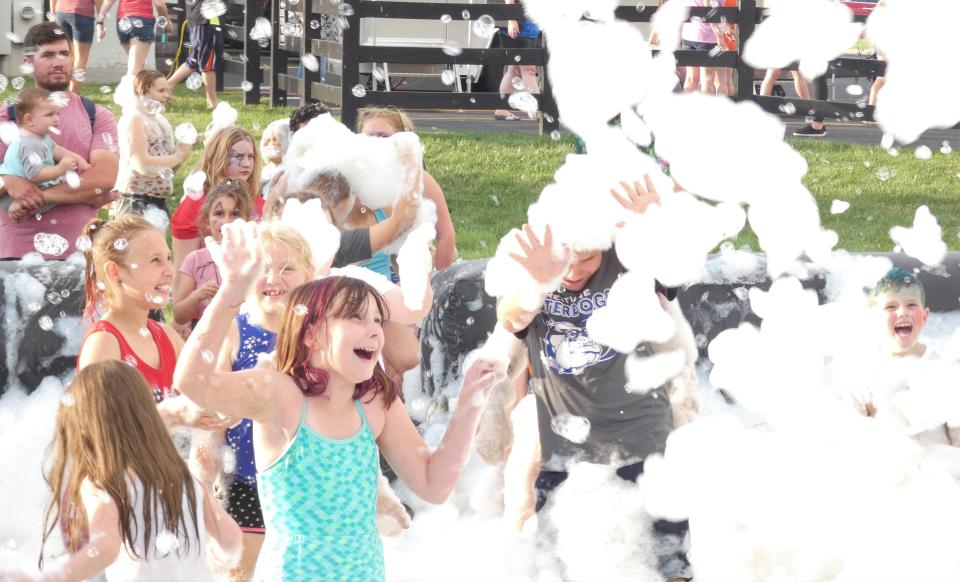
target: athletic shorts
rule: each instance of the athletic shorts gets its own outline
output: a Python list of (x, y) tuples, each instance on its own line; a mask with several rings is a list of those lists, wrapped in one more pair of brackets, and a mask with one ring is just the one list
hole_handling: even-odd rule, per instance
[[(153, 18), (148, 18), (137, 16), (128, 16), (117, 21), (117, 34), (122, 46), (129, 43), (131, 39), (136, 39), (140, 42), (147, 43), (152, 43), (155, 39), (155, 28), (156, 20)], [(125, 19), (129, 24), (129, 30), (125, 31), (121, 30), (121, 24)]]
[(236, 478), (230, 486), (228, 500), (227, 511), (240, 527), (242, 531), (250, 533), (264, 533), (265, 529), (261, 507), (257, 489)]
[(681, 49), (684, 50), (711, 51), (717, 47), (717, 43), (709, 43), (685, 40), (681, 40)]
[(70, 41), (75, 43), (88, 45), (92, 44), (94, 36), (95, 21), (94, 17), (70, 13), (56, 12), (56, 22), (64, 28)]
[(189, 27), (189, 33), (191, 46), (189, 55), (186, 61), (187, 66), (195, 71), (208, 72), (216, 70), (218, 60), (222, 58), (223, 52), (223, 34), (219, 26), (214, 26), (208, 23)]

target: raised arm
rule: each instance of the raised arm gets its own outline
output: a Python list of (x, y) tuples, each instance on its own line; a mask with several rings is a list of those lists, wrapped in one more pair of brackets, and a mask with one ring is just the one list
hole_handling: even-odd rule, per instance
[[(556, 281), (566, 273), (570, 264), (570, 254), (567, 250), (561, 257), (556, 257), (552, 250), (553, 241), (551, 228), (547, 225), (544, 235), (544, 240), (541, 242), (530, 226), (525, 224), (522, 233), (516, 233), (516, 239), (523, 254), (510, 253), (510, 256), (524, 267), (534, 280), (541, 284)], [(543, 302), (543, 296), (537, 301), (530, 301), (528, 297), (518, 295), (503, 297), (497, 303), (497, 321), (508, 331), (515, 334), (529, 326), (539, 311), (539, 307)], [(522, 306), (535, 304), (537, 308), (531, 311)]]
[(455, 409), (442, 440), (436, 450), (430, 451), (415, 428), (402, 403), (396, 402), (386, 411), (384, 427), (377, 440), (380, 450), (397, 474), (412, 491), (422, 498), (432, 503), (443, 503), (450, 495), (468, 458), (470, 446), (489, 391), (502, 373), (495, 363), (478, 359), (468, 369)]
[(275, 371), (260, 369), (226, 373), (216, 365), (217, 355), (228, 333), (231, 323), (263, 267), (263, 261), (254, 223), (236, 221), (223, 227), (223, 241), (219, 245), (208, 238), (207, 243), (216, 262), (223, 281), (221, 286), (190, 336), (180, 355), (174, 377), (174, 387), (201, 407), (267, 424), (275, 424), (278, 420), (279, 408), (275, 392), (282, 383), (283, 376)]
[(441, 270), (450, 266), (456, 258), (456, 233), (442, 188), (428, 172), (423, 172), (423, 196), (435, 203), (437, 211), (436, 238), (437, 242), (434, 263), (435, 269)]
[(130, 116), (128, 130), (120, 133), (125, 134), (129, 145), (129, 154), (133, 169), (142, 173), (154, 171), (159, 168), (173, 168), (182, 164), (191, 153), (192, 145), (185, 143), (178, 144), (174, 154), (158, 156), (148, 154), (147, 129), (145, 124), (139, 116)]

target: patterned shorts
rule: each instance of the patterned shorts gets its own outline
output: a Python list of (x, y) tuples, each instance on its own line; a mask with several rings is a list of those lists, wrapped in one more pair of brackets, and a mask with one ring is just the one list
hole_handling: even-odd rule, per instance
[(265, 529), (257, 487), (252, 487), (239, 480), (234, 480), (230, 487), (227, 507), (227, 511), (240, 527), (242, 531), (250, 533), (264, 533)]

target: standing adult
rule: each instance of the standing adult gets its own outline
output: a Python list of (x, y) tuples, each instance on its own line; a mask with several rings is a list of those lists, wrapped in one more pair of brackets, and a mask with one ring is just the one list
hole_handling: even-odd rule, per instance
[(203, 15), (203, 8), (204, 2), (197, 0), (193, 2), (187, 2), (187, 20), (189, 28), (190, 46), (190, 52), (188, 58), (174, 73), (170, 78), (171, 90), (193, 73), (198, 72), (201, 76), (205, 90), (208, 108), (213, 110), (219, 102), (216, 91), (216, 70), (218, 62), (223, 58), (223, 36), (218, 17), (208, 18)]
[[(50, 0), (50, 10), (54, 15), (55, 21), (65, 29), (72, 45), (74, 76), (70, 83), (70, 91), (77, 91), (84, 78), (84, 74), (94, 36), (95, 16), (97, 9), (93, 0)], [(103, 0), (97, 0), (98, 4)]]
[[(501, 80), (499, 91), (501, 95), (508, 95), (520, 90), (525, 90), (532, 94), (539, 94), (539, 88), (537, 74), (537, 67), (533, 65), (508, 65)], [(538, 26), (532, 20), (508, 20), (506, 35), (500, 30), (501, 43), (504, 48), (536, 48), (540, 46), (541, 32)], [(498, 109), (495, 113), (495, 119), (513, 121), (521, 118), (506, 110)], [(514, 86), (514, 79), (520, 79), (522, 83), (522, 89)], [(517, 0), (504, 0), (504, 4), (515, 4)]]
[[(70, 91), (69, 87), (73, 72), (73, 61), (70, 43), (63, 27), (55, 22), (45, 22), (31, 27), (24, 40), (25, 62), (33, 66), (36, 86), (65, 95), (66, 104), (60, 111), (60, 133), (52, 136), (54, 142), (86, 159), (91, 166), (74, 185), (61, 184), (42, 191), (26, 179), (8, 176), (0, 190), (0, 196), (9, 195), (20, 203), (26, 210), (13, 216), (0, 212), (0, 259), (18, 259), (35, 250), (35, 237), (44, 232), (44, 240), (55, 243), (42, 245), (45, 259), (62, 259), (72, 253), (85, 224), (97, 214), (97, 209), (113, 200), (112, 188), (116, 180), (119, 161), (115, 118), (109, 110)], [(59, 205), (44, 213), (37, 221), (32, 216), (47, 202)], [(7, 120), (8, 108), (0, 111), (0, 119)], [(5, 154), (7, 146), (0, 141), (0, 156)]]
[[(158, 18), (163, 18), (160, 23), (167, 33), (172, 33), (173, 29), (168, 13), (165, 0), (119, 0), (117, 12), (117, 36), (128, 57), (127, 75), (135, 75), (144, 68), (145, 61), (155, 40)], [(116, 0), (105, 0), (98, 12), (96, 23), (98, 40), (102, 40), (105, 34), (105, 18)]]

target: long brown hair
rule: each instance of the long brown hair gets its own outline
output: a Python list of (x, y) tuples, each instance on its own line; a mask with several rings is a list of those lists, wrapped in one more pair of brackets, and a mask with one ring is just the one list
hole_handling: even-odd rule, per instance
[[(46, 454), (54, 460), (43, 475), (53, 494), (44, 516), (43, 529), (43, 545), (47, 542), (64, 514), (68, 532), (68, 549), (72, 552), (78, 551), (87, 517), (80, 495), (81, 484), (86, 480), (109, 495), (118, 508), (121, 536), (127, 549), (138, 558), (147, 557), (158, 532), (164, 528), (185, 541), (177, 551), (189, 552), (189, 538), (200, 540), (194, 484), (187, 466), (179, 456), (159, 415), (149, 387), (139, 372), (122, 361), (110, 360), (92, 364), (80, 371), (67, 389), (58, 411), (54, 438)], [(141, 508), (144, 523), (138, 523), (133, 497), (127, 483), (132, 480), (142, 485), (143, 496)], [(134, 547), (137, 531), (144, 531), (142, 554)], [(192, 517), (193, 533), (189, 532), (187, 513)], [(185, 492), (188, 505), (187, 509), (181, 504)], [(42, 547), (38, 565), (43, 566)]]
[(204, 145), (204, 151), (197, 168), (206, 174), (205, 193), (207, 193), (212, 186), (231, 179), (226, 174), (229, 164), (231, 150), (234, 145), (242, 141), (248, 141), (253, 148), (254, 162), (253, 170), (247, 181), (247, 185), (250, 193), (251, 207), (260, 190), (260, 183), (261, 161), (258, 147), (251, 134), (244, 129), (236, 126), (220, 129)]
[(129, 243), (130, 239), (145, 231), (158, 228), (141, 216), (134, 214), (126, 214), (108, 221), (97, 218), (91, 219), (84, 227), (77, 246), (83, 251), (86, 262), (85, 271), (85, 311), (90, 311), (101, 298), (109, 305), (113, 291), (101, 279), (105, 263), (112, 261), (123, 265), (129, 252), (128, 245), (117, 241)]
[[(346, 318), (364, 314), (368, 297), (373, 297), (383, 320), (389, 319), (389, 311), (385, 300), (376, 290), (364, 281), (348, 277), (332, 276), (300, 285), (291, 292), (284, 310), (276, 344), (276, 354), (277, 367), (280, 372), (291, 376), (303, 393), (308, 397), (321, 395), (326, 391), (329, 375), (325, 370), (311, 367), (309, 363), (311, 352), (305, 343), (305, 335), (314, 327), (331, 318)], [(392, 382), (378, 362), (370, 379), (355, 385), (353, 397), (357, 401), (370, 392), (369, 402), (382, 392), (387, 407), (399, 396), (399, 388)]]
[(359, 109), (356, 125), (356, 131), (361, 133), (366, 123), (374, 119), (383, 119), (392, 125), (396, 132), (414, 131), (414, 127), (413, 123), (409, 117), (404, 111), (393, 106), (385, 107), (374, 107)]
[(149, 69), (143, 69), (137, 73), (134, 79), (134, 91), (136, 95), (141, 96), (147, 94), (156, 80), (165, 76), (158, 71)]

